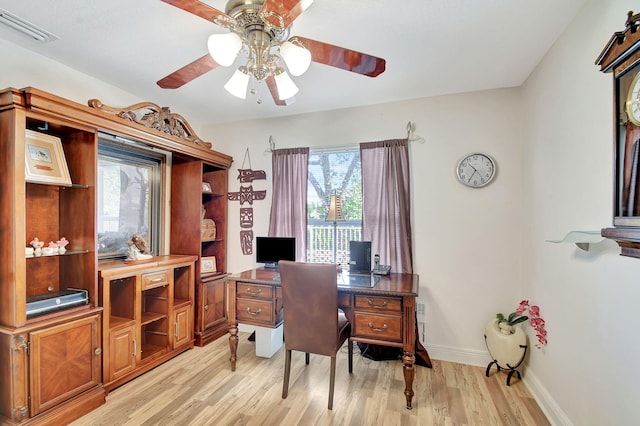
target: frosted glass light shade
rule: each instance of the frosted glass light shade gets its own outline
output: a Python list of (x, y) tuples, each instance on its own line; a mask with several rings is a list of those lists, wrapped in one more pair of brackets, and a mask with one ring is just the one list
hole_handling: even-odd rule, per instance
[(231, 94), (241, 99), (246, 99), (246, 94), (248, 86), (249, 80), (249, 75), (247, 71), (246, 67), (239, 67), (225, 85), (224, 88)]
[(286, 71), (281, 68), (278, 68), (275, 73), (274, 77), (280, 100), (285, 100), (290, 98), (294, 96), (299, 90), (299, 89), (294, 83), (286, 72)]
[(292, 76), (299, 76), (306, 72), (311, 63), (311, 53), (305, 48), (297, 45), (286, 40), (280, 47), (280, 52)]
[(212, 57), (219, 65), (227, 67), (233, 64), (238, 53), (242, 47), (242, 40), (236, 33), (230, 32), (231, 33), (219, 34), (214, 34), (209, 37), (207, 45), (209, 53)]

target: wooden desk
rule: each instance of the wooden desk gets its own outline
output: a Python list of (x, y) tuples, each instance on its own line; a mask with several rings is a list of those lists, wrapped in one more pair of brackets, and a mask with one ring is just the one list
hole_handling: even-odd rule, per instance
[[(346, 314), (352, 326), (351, 339), (354, 341), (403, 348), (403, 356), (405, 387), (404, 392), (408, 409), (412, 408), (415, 353), (415, 299), (418, 295), (418, 275), (393, 273), (386, 276), (381, 276), (375, 287), (360, 287), (338, 284), (338, 304)], [(283, 322), (283, 303), (278, 270), (254, 269), (229, 276), (228, 294), (229, 306), (229, 339), (231, 370), (235, 371), (237, 358), (238, 330), (238, 323), (275, 328)]]

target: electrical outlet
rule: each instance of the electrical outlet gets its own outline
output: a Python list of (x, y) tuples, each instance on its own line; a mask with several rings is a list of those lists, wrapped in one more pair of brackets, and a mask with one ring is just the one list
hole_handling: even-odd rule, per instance
[(417, 303), (417, 307), (416, 311), (418, 319), (418, 322), (425, 322), (425, 304), (423, 303)]
[(418, 325), (418, 330), (421, 342), (425, 342), (426, 341), (425, 332), (425, 323), (423, 322), (419, 322)]

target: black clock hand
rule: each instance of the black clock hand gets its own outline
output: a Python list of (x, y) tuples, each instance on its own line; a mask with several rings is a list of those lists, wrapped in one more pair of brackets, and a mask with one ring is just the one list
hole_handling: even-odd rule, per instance
[(479, 175), (480, 177), (480, 175), (477, 171), (476, 169), (471, 166), (474, 170), (474, 172), (470, 177), (468, 181), (468, 183), (469, 183), (474, 174), (478, 173)]

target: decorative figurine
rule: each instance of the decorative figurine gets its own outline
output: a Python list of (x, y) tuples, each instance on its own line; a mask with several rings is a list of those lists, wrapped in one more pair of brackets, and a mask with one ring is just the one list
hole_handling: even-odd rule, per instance
[(63, 236), (56, 242), (58, 249), (59, 254), (64, 254), (66, 251), (66, 247), (69, 243), (69, 241)]
[(29, 244), (33, 246), (35, 256), (40, 256), (42, 253), (42, 248), (44, 244), (44, 242), (39, 240), (38, 237), (34, 237), (34, 238)]
[(142, 236), (138, 234), (133, 234), (131, 241), (128, 242), (129, 248), (129, 252), (127, 260), (144, 260), (152, 258), (148, 244)]
[(58, 254), (58, 246), (55, 242), (51, 241), (50, 241), (47, 247), (42, 248), (42, 254), (47, 256), (52, 255)]

